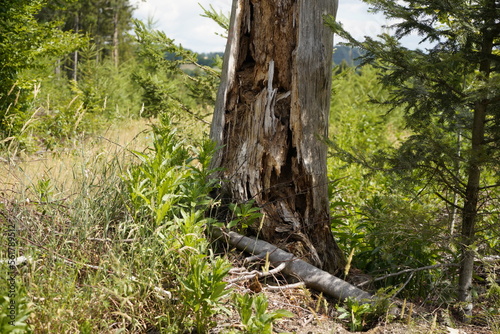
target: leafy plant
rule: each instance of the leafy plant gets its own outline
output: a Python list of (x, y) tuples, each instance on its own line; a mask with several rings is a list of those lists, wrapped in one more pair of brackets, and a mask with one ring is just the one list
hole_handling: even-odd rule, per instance
[[(204, 213), (213, 205), (213, 200), (207, 195), (218, 182), (207, 177), (212, 173), (208, 167), (212, 153), (215, 148), (214, 144), (206, 139), (198, 148), (191, 147), (178, 137), (177, 133), (171, 126), (168, 117), (162, 117), (159, 123), (153, 127), (151, 134), (153, 138), (153, 147), (147, 152), (134, 152), (141, 162), (128, 170), (125, 180), (130, 197), (130, 210), (134, 217), (135, 224), (128, 227), (129, 231), (141, 237), (147, 236), (149, 248), (140, 247), (136, 250), (144, 258), (151, 252), (174, 274), (169, 274), (175, 282), (167, 282), (173, 288), (177, 285), (177, 298), (182, 301), (182, 312), (173, 315), (169, 323), (174, 326), (177, 320), (180, 327), (186, 328), (193, 325), (199, 333), (207, 331), (213, 324), (212, 316), (220, 312), (229, 312), (224, 305), (224, 299), (231, 291), (226, 289), (227, 283), (222, 281), (231, 267), (227, 260), (208, 253), (208, 242), (204, 235), (205, 227), (212, 222)], [(186, 318), (191, 318), (193, 323), (185, 322)]]
[(195, 325), (198, 333), (203, 333), (213, 326), (211, 317), (215, 314), (221, 312), (229, 314), (230, 312), (224, 305), (223, 299), (229, 295), (231, 290), (226, 288), (227, 282), (222, 281), (228, 273), (231, 267), (230, 263), (226, 260), (220, 257), (208, 256), (201, 254), (189, 255), (189, 264), (187, 273), (179, 273), (178, 279), (181, 284), (182, 288), (181, 294), (184, 305), (188, 307), (195, 317)]
[(232, 228), (236, 226), (240, 229), (244, 230), (251, 226), (254, 226), (257, 220), (261, 218), (262, 214), (259, 208), (255, 206), (255, 200), (251, 200), (245, 203), (230, 203), (229, 208), (233, 213), (233, 218), (230, 223), (228, 223), (227, 227)]
[[(358, 299), (351, 297), (345, 299), (342, 306), (337, 306), (337, 310), (339, 313), (338, 319), (347, 319), (351, 331), (360, 331), (366, 329), (366, 327), (375, 323), (384, 315), (387, 315), (388, 311), (391, 306), (391, 299), (397, 291), (397, 289), (392, 287), (386, 287), (378, 290), (373, 300), (368, 302), (360, 301)], [(393, 320), (389, 317), (386, 317), (386, 320)]]
[(38, 197), (40, 202), (48, 202), (50, 201), (54, 191), (53, 186), (51, 183), (51, 179), (46, 176), (43, 177), (37, 181), (37, 184), (33, 186), (34, 190)]
[[(30, 333), (33, 331), (27, 323), (28, 318), (32, 311), (28, 305), (25, 289), (16, 288), (16, 292), (15, 295), (10, 297), (6, 294), (1, 293), (0, 298), (0, 333), (6, 333), (19, 334)], [(3, 291), (10, 291), (6, 286)]]
[(371, 304), (359, 302), (357, 299), (350, 297), (344, 301), (344, 306), (338, 306), (336, 310), (340, 313), (338, 317), (340, 319), (347, 319), (351, 331), (362, 331), (366, 323), (366, 316), (372, 312), (373, 312), (373, 307)]
[(273, 322), (278, 319), (286, 317), (293, 317), (295, 314), (283, 309), (276, 310), (269, 312), (267, 311), (268, 303), (266, 296), (262, 294), (258, 294), (254, 296), (247, 294), (239, 295), (241, 294), (234, 294), (233, 296), (245, 333), (264, 334), (272, 334)]
[(131, 201), (132, 211), (137, 218), (148, 216), (154, 221), (154, 226), (159, 226), (164, 220), (168, 213), (173, 218), (174, 209), (174, 205), (178, 203), (183, 196), (179, 190), (180, 185), (188, 175), (188, 170), (185, 165), (189, 158), (188, 152), (181, 141), (177, 140), (175, 130), (169, 129), (167, 125), (153, 126), (152, 132), (153, 138), (153, 143), (152, 154), (148, 154), (139, 152), (134, 152), (142, 163), (135, 168), (129, 169), (126, 181)]
[(350, 270), (354, 256), (358, 252), (365, 250), (364, 238), (366, 237), (366, 225), (357, 217), (359, 216), (354, 210), (354, 205), (344, 200), (342, 192), (339, 188), (341, 178), (330, 182), (328, 188), (329, 192), (331, 219), (331, 228), (341, 249), (347, 254), (347, 262), (344, 271), (344, 275), (347, 276)]

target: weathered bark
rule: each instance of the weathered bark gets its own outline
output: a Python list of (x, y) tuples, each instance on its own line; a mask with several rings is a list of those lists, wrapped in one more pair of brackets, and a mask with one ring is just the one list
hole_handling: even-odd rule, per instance
[[(468, 175), (468, 181), (465, 196), (465, 200), (463, 212), (461, 238), (461, 259), (459, 275), (458, 300), (464, 303), (462, 308), (465, 320), (472, 315), (472, 310), (473, 306), (471, 293), (475, 251), (471, 248), (475, 239), (475, 227), (478, 214), (478, 202), (480, 190), (480, 179), (481, 173), (480, 164), (477, 158), (472, 157), (470, 163)], [(473, 155), (477, 155), (483, 151), (484, 127), (485, 117), (485, 107), (479, 104), (474, 113), (474, 119), (472, 143)]]
[[(461, 240), (461, 260), (459, 274), (458, 299), (464, 304), (462, 308), (465, 321), (471, 319), (473, 306), (471, 293), (475, 251), (471, 248), (475, 240), (475, 227), (478, 216), (478, 206), (480, 193), (481, 169), (483, 167), (485, 158), (485, 125), (489, 102), (486, 93), (483, 93), (483, 97), (475, 103), (471, 142), (472, 146), (471, 154), (468, 163), (468, 180), (465, 194), (462, 223)], [(479, 67), (480, 79), (486, 83), (490, 76), (491, 68), (491, 56), (493, 49), (494, 34), (486, 27), (483, 32), (483, 39), (481, 49), (482, 60)], [(496, 7), (495, 0), (489, 0), (489, 9), (494, 11)]]
[(113, 62), (115, 67), (118, 67), (119, 61), (119, 8), (117, 3), (116, 6), (113, 10), (114, 10), (113, 17), (113, 47), (112, 54)]
[[(473, 245), (475, 237), (475, 226), (478, 214), (478, 203), (481, 171), (479, 162), (473, 157), (470, 162), (463, 214), (462, 222), (461, 241), (461, 261), (460, 265), (458, 293), (459, 301), (465, 303), (462, 308), (466, 318), (472, 316), (472, 303), (471, 292), (475, 251), (470, 247)], [(482, 138), (484, 138), (484, 127), (485, 115), (483, 106), (478, 106), (474, 113), (474, 119), (472, 144), (473, 152), (477, 154), (482, 151)]]
[(327, 149), (321, 137), (327, 137), (330, 94), (333, 39), (331, 31), (323, 25), (323, 14), (335, 14), (338, 2), (330, 0), (280, 0), (270, 1), (248, 0), (234, 0), (222, 75), (211, 131), (211, 138), (222, 148), (213, 158), (211, 167), (224, 167), (217, 177), (227, 180), (222, 185), (222, 195), (230, 197), (231, 201), (242, 202), (254, 199), (264, 215), (264, 223), (258, 232), (260, 237), (307, 260), (314, 265), (334, 274), (344, 266), (345, 261), (331, 234), (327, 185), (326, 163)]

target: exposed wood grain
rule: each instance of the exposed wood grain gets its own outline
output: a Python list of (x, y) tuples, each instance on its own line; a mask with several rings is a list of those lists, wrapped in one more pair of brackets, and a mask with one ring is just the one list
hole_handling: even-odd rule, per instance
[(211, 167), (224, 169), (216, 176), (226, 180), (222, 185), (222, 193), (233, 201), (242, 202), (254, 199), (265, 215), (264, 224), (258, 232), (263, 238), (332, 273), (344, 267), (344, 259), (331, 234), (327, 185), (326, 161), (327, 147), (321, 139), (327, 135), (330, 97), (333, 38), (331, 31), (323, 24), (323, 15), (336, 13), (336, 1), (327, 0), (308, 1), (304, 0), (284, 0), (270, 1), (248, 0), (234, 0), (221, 84), (218, 94), (210, 137), (222, 148), (213, 159)]

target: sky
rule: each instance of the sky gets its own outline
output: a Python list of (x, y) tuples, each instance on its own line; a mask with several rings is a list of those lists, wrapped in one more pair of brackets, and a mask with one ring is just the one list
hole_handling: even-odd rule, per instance
[[(184, 47), (199, 53), (204, 52), (224, 52), (226, 40), (215, 33), (223, 33), (223, 29), (210, 19), (201, 16), (203, 11), (200, 5), (208, 9), (211, 4), (218, 11), (229, 15), (231, 7), (232, 0), (130, 0), (137, 6), (134, 17), (141, 20), (146, 21), (151, 17), (155, 23), (155, 29), (164, 31), (167, 36)], [(341, 22), (346, 30), (354, 37), (360, 39), (364, 36), (375, 36), (382, 33), (384, 25), (389, 24), (382, 14), (369, 13), (368, 5), (359, 0), (339, 0), (339, 7), (336, 19)], [(405, 44), (410, 47), (417, 46), (416, 39), (410, 37)], [(340, 42), (340, 38), (335, 38), (334, 43)]]

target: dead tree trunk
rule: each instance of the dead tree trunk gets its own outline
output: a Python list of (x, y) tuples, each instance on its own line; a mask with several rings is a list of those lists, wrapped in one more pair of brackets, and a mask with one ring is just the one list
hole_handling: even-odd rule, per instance
[(322, 139), (327, 136), (330, 98), (333, 39), (332, 33), (323, 25), (323, 14), (336, 14), (337, 0), (277, 0), (271, 1), (249, 0), (234, 0), (221, 80), (210, 136), (221, 148), (212, 160), (212, 167), (223, 167), (217, 176), (224, 180), (221, 191), (223, 196), (228, 196), (234, 202), (244, 202), (254, 199), (264, 215), (263, 225), (257, 229), (260, 237), (328, 272), (335, 273), (344, 266), (345, 260), (331, 233), (326, 170), (327, 148)]
[(112, 56), (113, 62), (115, 67), (118, 67), (119, 61), (119, 9), (120, 9), (118, 4), (114, 5), (117, 6), (112, 10), (114, 11), (113, 16), (113, 43)]

